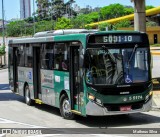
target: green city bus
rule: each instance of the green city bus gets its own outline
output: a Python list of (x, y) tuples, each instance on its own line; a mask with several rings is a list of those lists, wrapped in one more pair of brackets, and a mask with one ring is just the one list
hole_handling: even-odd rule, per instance
[(34, 103), (47, 104), (59, 108), (62, 116), (66, 119), (73, 119), (75, 115), (88, 116), (86, 115), (96, 116), (100, 116), (124, 114), (143, 112), (150, 111), (152, 104), (152, 92), (151, 69), (151, 57), (148, 38), (146, 33), (133, 31), (103, 31), (79, 29), (70, 29), (66, 30), (61, 30), (41, 32), (35, 34), (34, 37), (9, 40), (9, 81), (11, 89), (14, 93), (24, 96), (27, 105), (33, 105)]

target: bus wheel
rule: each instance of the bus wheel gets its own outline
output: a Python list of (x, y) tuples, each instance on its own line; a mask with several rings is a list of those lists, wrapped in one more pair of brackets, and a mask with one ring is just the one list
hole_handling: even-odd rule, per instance
[(71, 112), (71, 105), (68, 98), (64, 93), (60, 98), (60, 112), (63, 118), (64, 117), (66, 119), (70, 120), (74, 119), (75, 116), (76, 115)]
[(26, 104), (30, 106), (34, 104), (34, 102), (30, 97), (30, 90), (28, 84), (25, 88), (25, 100)]

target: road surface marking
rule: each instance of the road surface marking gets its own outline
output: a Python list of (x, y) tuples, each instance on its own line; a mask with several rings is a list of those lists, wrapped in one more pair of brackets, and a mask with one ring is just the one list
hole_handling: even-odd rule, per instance
[(46, 128), (48, 127), (38, 126), (30, 124), (28, 124), (20, 122), (10, 120), (2, 118), (0, 118), (0, 124), (7, 124), (5, 123), (10, 124), (17, 124), (27, 126), (34, 128)]

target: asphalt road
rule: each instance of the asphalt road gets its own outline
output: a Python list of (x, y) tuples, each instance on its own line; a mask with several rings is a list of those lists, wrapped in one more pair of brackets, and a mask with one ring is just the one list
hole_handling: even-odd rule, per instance
[(9, 84), (0, 84), (0, 90), (9, 90), (10, 89)]

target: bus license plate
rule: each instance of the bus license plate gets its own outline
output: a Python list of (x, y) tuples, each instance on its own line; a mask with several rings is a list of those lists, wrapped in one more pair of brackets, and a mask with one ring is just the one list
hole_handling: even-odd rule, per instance
[(121, 106), (120, 109), (120, 111), (130, 111), (131, 110), (131, 106)]

